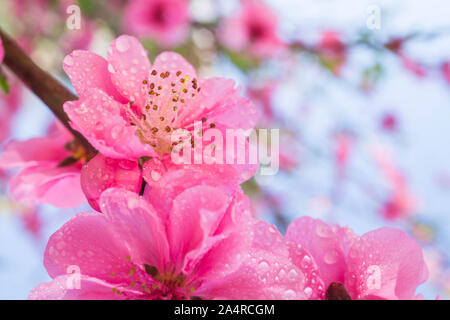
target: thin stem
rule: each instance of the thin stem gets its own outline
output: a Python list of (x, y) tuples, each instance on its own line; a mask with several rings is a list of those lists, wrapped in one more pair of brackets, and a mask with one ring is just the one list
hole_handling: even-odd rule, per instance
[(78, 142), (82, 145), (90, 155), (94, 155), (97, 151), (86, 139), (83, 135), (71, 128), (67, 114), (63, 111), (63, 105), (66, 101), (77, 100), (77, 96), (73, 94), (58, 81), (48, 73), (43, 70), (33, 62), (23, 50), (8, 36), (0, 29), (0, 36), (2, 40), (5, 54), (3, 62), (8, 68), (12, 72), (38, 97), (46, 104), (53, 113), (74, 136)]

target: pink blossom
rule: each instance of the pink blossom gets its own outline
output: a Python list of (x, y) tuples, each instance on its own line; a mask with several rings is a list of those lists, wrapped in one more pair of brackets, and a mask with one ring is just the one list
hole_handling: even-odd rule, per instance
[(125, 29), (136, 35), (154, 38), (159, 44), (165, 47), (173, 47), (183, 42), (187, 38), (189, 27), (189, 19), (188, 4), (186, 0), (136, 0), (130, 2), (125, 10), (124, 21)]
[(10, 192), (13, 199), (23, 204), (32, 206), (38, 203), (47, 203), (58, 207), (65, 208), (78, 206), (85, 201), (80, 185), (80, 176), (81, 162), (76, 162), (72, 164), (62, 165), (63, 161), (77, 154), (81, 150), (77, 148), (72, 144), (68, 144), (72, 147), (72, 151), (66, 150), (65, 147), (73, 138), (64, 128), (59, 127), (58, 131), (48, 136), (39, 138), (34, 138), (24, 141), (12, 141), (7, 144), (0, 158), (0, 168), (4, 169), (17, 168), (23, 168), (20, 172), (13, 176), (10, 182)]
[(388, 132), (395, 132), (398, 126), (398, 122), (397, 118), (394, 114), (390, 113), (385, 113), (387, 114), (384, 114), (381, 121), (381, 125), (382, 129)]
[(335, 158), (337, 173), (337, 177), (339, 181), (344, 178), (346, 174), (348, 164), (350, 157), (354, 144), (354, 137), (350, 133), (346, 132), (339, 132), (334, 136), (335, 144)]
[[(177, 53), (165, 52), (157, 57), (152, 67), (147, 57), (147, 53), (139, 42), (132, 36), (121, 36), (112, 43), (108, 51), (108, 60), (87, 51), (75, 51), (64, 59), (64, 69), (69, 76), (79, 96), (79, 100), (66, 102), (64, 108), (69, 116), (73, 128), (81, 132), (100, 153), (109, 158), (136, 161), (145, 159), (144, 178), (150, 183), (174, 165), (171, 155), (175, 152), (182, 154), (183, 150), (172, 143), (172, 133), (178, 129), (188, 130), (189, 145), (193, 136), (206, 135), (211, 127), (223, 132), (228, 128), (251, 129), (256, 122), (257, 114), (255, 107), (248, 101), (239, 96), (239, 90), (232, 80), (218, 78), (204, 79), (197, 79), (195, 69)], [(256, 171), (257, 165), (237, 164), (232, 166), (240, 173), (239, 182), (249, 179)], [(201, 125), (203, 134), (194, 131), (194, 121)], [(213, 147), (212, 142), (203, 140), (203, 150)], [(158, 171), (157, 177), (150, 178), (153, 169)], [(145, 167), (152, 169), (145, 174)], [(225, 164), (225, 151), (223, 160)]]
[(232, 50), (237, 51), (249, 50), (251, 54), (261, 59), (273, 57), (283, 51), (285, 45), (278, 35), (278, 19), (276, 13), (262, 1), (254, 0), (244, 0), (239, 10), (235, 14), (224, 21), (219, 30), (219, 38), (223, 44)]
[(322, 37), (318, 45), (318, 49), (322, 58), (324, 62), (330, 70), (332, 72), (337, 76), (341, 75), (341, 70), (347, 59), (347, 48), (345, 44), (341, 39), (340, 33), (331, 30), (323, 32)]
[(36, 238), (40, 238), (42, 229), (42, 223), (38, 210), (35, 208), (30, 207), (26, 207), (21, 210), (20, 215), (23, 224), (26, 230), (32, 235)]
[[(211, 186), (207, 177), (204, 181), (194, 172), (180, 170), (169, 180), (176, 184), (153, 188), (157, 196), (152, 192), (144, 198), (132, 192), (118, 189), (109, 189), (101, 195), (100, 204), (103, 214), (93, 213), (82, 213), (77, 215), (51, 236), (45, 252), (44, 264), (53, 281), (41, 284), (30, 293), (30, 299), (260, 299), (297, 299), (316, 298), (322, 284), (316, 277), (317, 268), (309, 255), (297, 245), (287, 244), (280, 233), (267, 223), (257, 221), (250, 215), (248, 198), (238, 189), (231, 190)], [(80, 289), (71, 290), (67, 285), (67, 267), (77, 265), (81, 274)], [(185, 187), (182, 182), (197, 180), (197, 184)]]
[(423, 66), (423, 65), (416, 61), (415, 61), (403, 54), (401, 55), (400, 55), (403, 65), (406, 69), (418, 77), (421, 78), (425, 77), (427, 74)]
[[(347, 227), (330, 226), (323, 222), (309, 217), (302, 217), (291, 223), (286, 234), (286, 240), (301, 244), (314, 258), (318, 266), (320, 275), (328, 289), (327, 294), (328, 299), (337, 299), (336, 294), (343, 294), (342, 285), (352, 299), (416, 299), (415, 292), (418, 286), (428, 278), (428, 272), (420, 245), (402, 230), (385, 227), (368, 232), (360, 237), (356, 235)], [(340, 288), (339, 292), (336, 287)]]
[(272, 104), (272, 99), (275, 92), (278, 86), (276, 82), (265, 83), (263, 87), (251, 87), (247, 89), (247, 94), (251, 101), (258, 107), (260, 115), (259, 118), (259, 123), (261, 126), (273, 124), (276, 118)]
[[(441, 65), (441, 71), (443, 76), (447, 83), (450, 83), (450, 63), (448, 60)], [(0, 60), (1, 62), (1, 58)]]
[(417, 200), (414, 194), (410, 191), (403, 173), (398, 169), (385, 151), (381, 149), (376, 149), (374, 152), (374, 157), (382, 172), (389, 184), (391, 189), (391, 192), (388, 198), (385, 202), (380, 210), (381, 214), (388, 219), (394, 219), (405, 218), (413, 214), (417, 209)]

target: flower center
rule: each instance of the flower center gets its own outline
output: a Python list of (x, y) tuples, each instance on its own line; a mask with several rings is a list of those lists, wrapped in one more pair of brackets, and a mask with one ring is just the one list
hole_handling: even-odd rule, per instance
[(151, 13), (151, 19), (160, 25), (164, 25), (166, 24), (166, 20), (165, 7), (163, 3), (159, 3), (161, 4), (156, 5), (152, 12)]
[(259, 39), (263, 38), (266, 32), (266, 28), (264, 25), (257, 23), (255, 23), (251, 25), (249, 29), (249, 36), (251, 41), (254, 42), (258, 41)]
[[(180, 136), (172, 137), (173, 132), (178, 129), (192, 130), (193, 124), (182, 128), (180, 124), (180, 119), (186, 119), (188, 115), (192, 117), (193, 106), (196, 96), (201, 90), (196, 78), (192, 79), (187, 75), (183, 76), (181, 70), (172, 75), (169, 71), (160, 72), (153, 69), (150, 77), (142, 82), (142, 90), (145, 95), (145, 107), (135, 106), (134, 102), (130, 101), (127, 115), (131, 125), (136, 127), (136, 134), (142, 143), (151, 145), (158, 153), (163, 154), (174, 151), (174, 147), (184, 140), (189, 139), (193, 139), (191, 131), (187, 136), (178, 135)], [(206, 118), (201, 118), (203, 125), (206, 125)], [(214, 127), (214, 124), (209, 124), (210, 127)]]

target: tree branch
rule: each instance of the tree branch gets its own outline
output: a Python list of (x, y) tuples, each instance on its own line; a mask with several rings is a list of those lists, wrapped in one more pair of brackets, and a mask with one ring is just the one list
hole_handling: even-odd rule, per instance
[(73, 94), (58, 81), (48, 73), (43, 70), (35, 64), (21, 48), (8, 36), (0, 29), (0, 36), (2, 40), (5, 54), (3, 63), (38, 97), (46, 104), (53, 113), (74, 136), (78, 142), (82, 145), (91, 156), (97, 152), (93, 146), (89, 143), (83, 135), (71, 128), (67, 114), (64, 112), (63, 107), (64, 102), (79, 99)]

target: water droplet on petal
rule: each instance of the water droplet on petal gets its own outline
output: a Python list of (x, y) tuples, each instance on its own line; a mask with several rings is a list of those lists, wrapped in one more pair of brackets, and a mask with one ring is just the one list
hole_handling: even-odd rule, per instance
[(269, 269), (269, 264), (265, 261), (261, 261), (259, 264), (259, 268), (261, 271), (262, 272), (267, 272)]
[(127, 38), (122, 36), (123, 37), (119, 37), (116, 41), (116, 49), (120, 52), (125, 52), (130, 48), (130, 44)]
[(290, 289), (288, 290), (286, 290), (283, 295), (283, 298), (287, 300), (291, 300), (296, 298), (296, 292)]
[(156, 170), (152, 170), (151, 174), (151, 178), (155, 181), (157, 181), (161, 178), (161, 174), (160, 172)]
[(63, 61), (64, 64), (69, 66), (73, 66), (74, 62), (73, 58), (71, 58), (73, 57), (69, 55), (65, 57)]
[(115, 71), (114, 67), (110, 64), (108, 64), (108, 68), (107, 66), (109, 72), (111, 73), (115, 73)]
[(312, 294), (312, 289), (310, 287), (306, 287), (304, 290), (304, 292), (307, 298), (310, 298)]
[(324, 262), (328, 264), (335, 264), (337, 261), (339, 256), (337, 251), (336, 250), (333, 250), (326, 252), (324, 256)]

